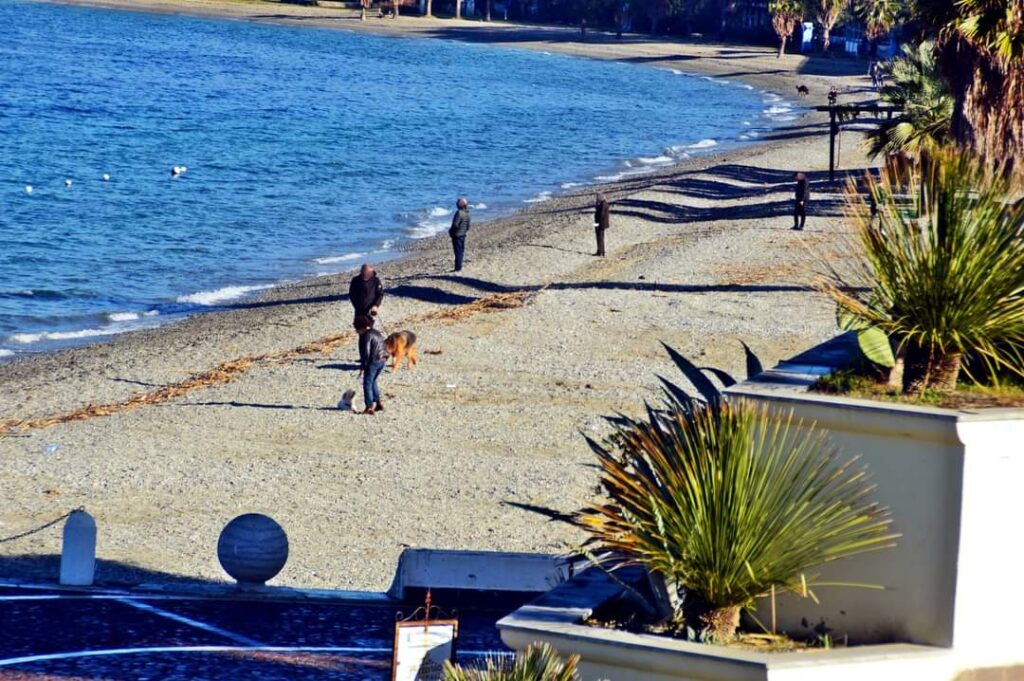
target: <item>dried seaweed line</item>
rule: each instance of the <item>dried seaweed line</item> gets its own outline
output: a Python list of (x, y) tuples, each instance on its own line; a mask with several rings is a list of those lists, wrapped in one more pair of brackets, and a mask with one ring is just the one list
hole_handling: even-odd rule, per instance
[[(0, 437), (49, 427), (60, 424), (87, 420), (166, 402), (198, 390), (230, 383), (257, 365), (272, 363), (284, 363), (299, 357), (312, 354), (328, 354), (342, 344), (350, 342), (354, 337), (353, 331), (323, 338), (282, 352), (244, 357), (224, 362), (213, 369), (192, 376), (178, 383), (149, 392), (134, 395), (124, 401), (102, 404), (89, 404), (58, 416), (33, 419), (9, 419), (0, 421)], [(403, 323), (430, 321), (454, 322), (475, 314), (500, 311), (524, 306), (538, 292), (510, 292), (484, 297), (452, 309), (434, 310), (407, 318)]]

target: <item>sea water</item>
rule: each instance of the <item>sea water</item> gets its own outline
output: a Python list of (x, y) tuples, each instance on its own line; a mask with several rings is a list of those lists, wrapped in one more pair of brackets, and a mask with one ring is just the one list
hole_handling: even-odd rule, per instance
[(335, 30), (50, 5), (16, 0), (0, 4), (0, 357), (92, 340), (203, 310), (222, 307), (282, 281), (350, 269), (364, 259), (384, 259), (405, 241), (444, 230), (457, 195), (469, 196), (477, 221), (545, 200), (558, 190), (640, 173), (710, 149), (742, 143), (793, 112), (779, 97), (733, 82), (697, 77), (666, 69), (440, 40), (388, 38)]

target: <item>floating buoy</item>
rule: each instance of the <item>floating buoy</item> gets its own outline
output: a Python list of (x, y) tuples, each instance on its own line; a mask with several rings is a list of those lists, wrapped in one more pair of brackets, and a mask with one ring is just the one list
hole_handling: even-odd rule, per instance
[(171, 175), (175, 177), (185, 173), (188, 169), (187, 166), (173, 166), (171, 169)]
[(108, 181), (110, 180), (110, 176), (108, 173), (104, 173), (102, 176), (103, 181)]
[(33, 187), (30, 185), (26, 185), (24, 189), (26, 194), (31, 194), (33, 191)]
[(71, 179), (65, 179), (64, 183), (66, 187), (71, 188), (73, 183)]

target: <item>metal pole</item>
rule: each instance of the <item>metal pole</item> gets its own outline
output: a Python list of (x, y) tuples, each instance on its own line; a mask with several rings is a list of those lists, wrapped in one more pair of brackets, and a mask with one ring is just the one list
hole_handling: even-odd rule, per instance
[(834, 183), (835, 177), (835, 141), (837, 125), (836, 122), (836, 113), (835, 108), (830, 106), (829, 112), (830, 114), (830, 131), (829, 142), (830, 146), (829, 153), (829, 181)]

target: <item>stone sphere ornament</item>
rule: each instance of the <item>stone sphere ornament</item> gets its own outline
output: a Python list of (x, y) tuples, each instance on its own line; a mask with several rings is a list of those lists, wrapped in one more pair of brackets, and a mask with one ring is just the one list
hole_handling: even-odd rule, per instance
[(287, 535), (282, 527), (270, 517), (256, 512), (237, 516), (225, 526), (220, 535), (217, 548), (219, 561), (223, 569), (241, 585), (260, 585), (271, 579), (279, 573), (287, 561), (289, 548)]

